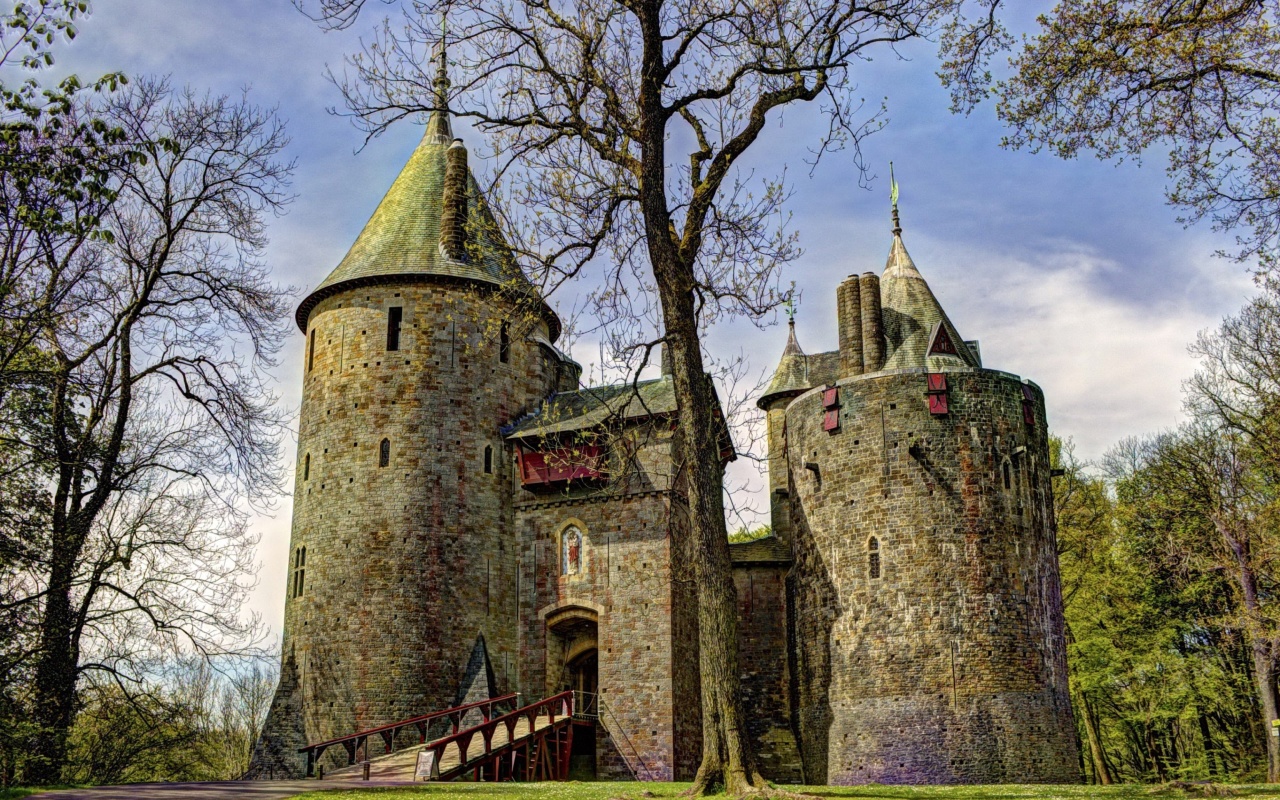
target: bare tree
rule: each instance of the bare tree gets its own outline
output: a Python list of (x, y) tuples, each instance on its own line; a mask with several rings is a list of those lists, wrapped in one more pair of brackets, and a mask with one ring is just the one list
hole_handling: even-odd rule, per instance
[[(765, 789), (746, 741), (738, 692), (737, 618), (722, 500), (723, 466), (715, 390), (707, 375), (701, 339), (706, 326), (731, 313), (761, 321), (782, 301), (777, 271), (799, 252), (780, 212), (787, 193), (779, 180), (755, 180), (745, 156), (788, 105), (817, 101), (830, 126), (813, 151), (857, 144), (883, 121), (876, 110), (865, 111), (851, 90), (849, 74), (859, 61), (908, 40), (940, 33), (951, 70), (981, 71), (987, 52), (1005, 39), (993, 13), (1000, 0), (979, 0), (977, 20), (963, 18), (964, 0), (876, 0), (872, 2), (684, 0), (425, 0), (403, 4), (402, 25), (386, 21), (378, 37), (349, 61), (350, 72), (339, 80), (353, 115), (373, 135), (398, 120), (449, 105), (488, 136), (496, 157), (496, 183), (511, 189), (504, 226), (526, 268), (552, 287), (595, 268), (596, 298), (607, 308), (653, 307), (660, 327), (635, 343), (647, 353), (660, 339), (669, 347), (678, 406), (698, 603), (704, 752), (694, 791), (722, 783), (732, 795)], [(450, 94), (449, 77), (427, 66), (446, 9), (454, 41), (456, 92)], [(330, 26), (351, 25), (365, 5), (364, 0), (298, 1)]]
[[(143, 80), (80, 111), (117, 135), (105, 207), (91, 209), (93, 224), (70, 226), (54, 238), (37, 234), (24, 268), (38, 317), (21, 348), (23, 370), (6, 372), (0, 404), (0, 442), (50, 474), (47, 524), (27, 568), (5, 578), (24, 589), (6, 602), (26, 612), (34, 625), (29, 651), (35, 721), (39, 726), (27, 779), (34, 783), (56, 783), (61, 774), (81, 676), (89, 671), (110, 675), (121, 686), (137, 680), (147, 661), (162, 653), (223, 654), (251, 646), (259, 623), (239, 613), (252, 576), (253, 535), (248, 531), (243, 503), (267, 502), (279, 492), (278, 445), (286, 421), (264, 375), (284, 337), (288, 294), (270, 281), (262, 261), (265, 215), (283, 208), (290, 165), (278, 160), (287, 139), (274, 115), (239, 99), (175, 91), (164, 80)], [(21, 208), (10, 205), (4, 225), (11, 242), (25, 231)], [(33, 418), (20, 407), (38, 397), (48, 412)]]

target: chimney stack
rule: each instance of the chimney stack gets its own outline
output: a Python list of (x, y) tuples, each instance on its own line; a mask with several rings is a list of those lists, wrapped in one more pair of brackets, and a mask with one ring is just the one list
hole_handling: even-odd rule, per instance
[(862, 374), (864, 370), (863, 357), (863, 323), (861, 301), (860, 281), (857, 275), (852, 275), (838, 285), (837, 292), (840, 366), (839, 371), (839, 378), (847, 378)]
[(866, 272), (859, 278), (860, 288), (863, 369), (867, 373), (879, 371), (883, 367), (885, 354), (884, 326), (883, 319), (879, 276), (872, 272)]
[(442, 253), (451, 260), (466, 261), (466, 228), (468, 213), (468, 195), (467, 188), (468, 160), (467, 151), (461, 139), (454, 139), (452, 144), (447, 150), (440, 221), (440, 248)]

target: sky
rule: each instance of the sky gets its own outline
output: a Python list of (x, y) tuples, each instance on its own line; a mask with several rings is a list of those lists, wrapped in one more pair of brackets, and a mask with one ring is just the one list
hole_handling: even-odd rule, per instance
[[(1045, 389), (1050, 427), (1075, 443), (1078, 457), (1095, 460), (1119, 439), (1169, 428), (1181, 419), (1181, 385), (1196, 368), (1186, 348), (1196, 335), (1238, 309), (1254, 290), (1245, 268), (1211, 255), (1231, 242), (1205, 225), (1184, 230), (1162, 198), (1165, 177), (1159, 153), (1142, 165), (1073, 160), (1001, 149), (1002, 128), (989, 104), (966, 117), (951, 114), (928, 45), (860, 65), (854, 75), (860, 97), (887, 104), (889, 125), (862, 144), (876, 179), (861, 189), (851, 154), (834, 154), (810, 174), (805, 143), (816, 141), (820, 122), (812, 109), (792, 111), (776, 121), (757, 147), (757, 164), (785, 170), (794, 194), (787, 206), (805, 252), (784, 274), (798, 289), (797, 335), (806, 353), (836, 349), (835, 285), (847, 274), (882, 269), (890, 245), (888, 163), (895, 162), (906, 246), (963, 337), (981, 340), (984, 365), (1031, 378)], [(289, 127), (296, 198), (283, 216), (270, 221), (267, 259), (278, 282), (295, 288), (299, 300), (336, 266), (421, 138), (421, 127), (406, 122), (367, 144), (349, 120), (331, 112), (342, 98), (324, 76), (326, 65), (336, 68), (388, 6), (370, 1), (368, 23), (348, 31), (324, 32), (283, 0), (96, 0), (75, 42), (57, 51), (57, 73), (169, 75), (175, 84), (223, 94), (248, 89), (253, 102), (276, 108)], [(287, 495), (253, 523), (261, 535), (259, 583), (249, 603), (277, 637), (282, 627), (291, 502)], [(721, 356), (743, 354), (759, 375), (773, 369), (786, 341), (785, 323), (761, 329), (741, 320), (713, 330), (708, 347)], [(303, 336), (294, 332), (273, 375), (282, 403), (296, 411), (301, 395)], [(1022, 0), (1011, 23), (1024, 29), (1050, 2)], [(599, 361), (593, 341), (583, 338), (572, 353), (584, 365)], [(734, 475), (757, 489), (763, 484), (744, 463)], [(284, 457), (290, 476), (297, 449), (291, 437)], [(567, 293), (552, 304), (571, 309), (574, 298)], [(762, 492), (743, 499), (763, 505)]]

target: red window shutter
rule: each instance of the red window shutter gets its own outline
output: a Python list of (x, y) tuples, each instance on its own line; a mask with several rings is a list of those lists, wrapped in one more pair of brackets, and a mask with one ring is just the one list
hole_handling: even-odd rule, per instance
[(838, 430), (839, 426), (839, 409), (827, 410), (824, 415), (823, 429), (829, 432)]
[(944, 393), (928, 394), (928, 400), (929, 410), (932, 415), (938, 416), (948, 414), (949, 410), (949, 400), (947, 394)]
[(947, 378), (945, 373), (929, 373), (927, 377), (928, 392), (944, 392), (948, 390)]
[(828, 410), (839, 407), (839, 391), (838, 387), (833, 387), (823, 390), (823, 407)]
[(1024, 401), (1022, 405), (1023, 409), (1024, 422), (1028, 425), (1035, 425), (1035, 408), (1033, 403), (1029, 401)]

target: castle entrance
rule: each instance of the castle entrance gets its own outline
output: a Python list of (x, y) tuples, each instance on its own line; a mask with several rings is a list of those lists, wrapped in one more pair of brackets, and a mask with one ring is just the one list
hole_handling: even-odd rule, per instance
[(596, 736), (595, 725), (598, 713), (599, 671), (597, 616), (592, 610), (580, 608), (567, 608), (547, 618), (547, 671), (549, 692), (554, 693), (569, 690), (574, 691), (574, 731), (569, 771), (571, 780), (593, 779), (596, 775)]

